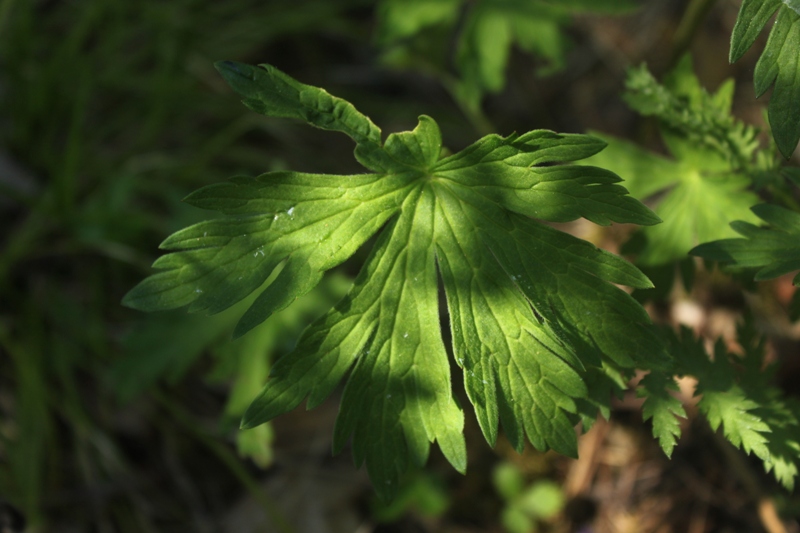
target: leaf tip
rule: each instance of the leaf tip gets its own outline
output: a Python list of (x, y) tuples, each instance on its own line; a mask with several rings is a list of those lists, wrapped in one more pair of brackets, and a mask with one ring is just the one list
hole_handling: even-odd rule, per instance
[(243, 96), (248, 97), (254, 96), (257, 92), (256, 75), (258, 68), (247, 64), (226, 60), (214, 63), (215, 68), (230, 86), (238, 93)]
[(227, 60), (222, 60), (220, 61), (216, 61), (214, 64), (215, 69), (224, 77), (231, 74), (245, 75), (240, 66), (241, 64), (233, 61)]
[(663, 219), (654, 212), (652, 214), (652, 218), (655, 222), (655, 224), (658, 224), (663, 222)]
[(240, 320), (235, 327), (231, 335), (231, 341), (235, 341), (243, 336), (248, 332), (250, 328), (242, 325), (242, 321)]
[(121, 304), (122, 306), (139, 311), (150, 311), (157, 310), (151, 305), (147, 305), (146, 292), (143, 288), (143, 284), (150, 278), (147, 278), (135, 286), (122, 297)]
[(134, 293), (136, 289), (135, 287), (127, 292), (123, 297), (121, 301), (121, 305), (133, 309), (138, 309), (136, 305), (136, 298)]
[(643, 274), (643, 278), (641, 286), (634, 287), (634, 288), (641, 289), (654, 289), (655, 285), (652, 280), (648, 277), (644, 275)]
[(373, 484), (376, 493), (381, 501), (385, 504), (389, 504), (395, 499), (397, 492), (397, 483), (392, 480), (384, 480), (382, 485), (380, 480), (373, 482)]
[(254, 401), (248, 408), (242, 418), (240, 422), (240, 429), (245, 430), (252, 429), (260, 425), (266, 421), (263, 417), (259, 416), (254, 412), (253, 408), (256, 402)]
[(267, 421), (270, 417), (265, 417), (263, 411), (263, 389), (260, 395), (252, 401), (243, 414), (240, 423), (240, 429), (244, 430), (247, 429), (251, 429)]

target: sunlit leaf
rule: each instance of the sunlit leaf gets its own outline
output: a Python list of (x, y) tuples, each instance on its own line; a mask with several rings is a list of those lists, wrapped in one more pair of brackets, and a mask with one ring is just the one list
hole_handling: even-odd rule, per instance
[(237, 326), (239, 336), (314, 287), (326, 271), (344, 262), (374, 234), (378, 237), (349, 294), (304, 332), (293, 351), (274, 363), (267, 385), (245, 414), (242, 426), (251, 428), (290, 410), (307, 398), (307, 407), (317, 406), (346, 378), (333, 444), (338, 451), (351, 439), (356, 463), (365, 463), (380, 495), (391, 498), (408, 463), (423, 464), (434, 441), (457, 470), (466, 469), (462, 411), (453, 394), (447, 352), (439, 321), (439, 277), (443, 281), (449, 313), (453, 352), (485, 438), (494, 444), (500, 422), (513, 445), (521, 450), (526, 436), (538, 449), (552, 449), (574, 456), (577, 450), (574, 426), (579, 420), (577, 401), (588, 397), (584, 375), (608, 361), (621, 368), (667, 366), (667, 356), (643, 309), (615, 284), (649, 288), (650, 281), (625, 260), (531, 218), (563, 222), (583, 217), (603, 226), (615, 222), (654, 224), (660, 220), (618, 184), (620, 178), (605, 169), (571, 164), (602, 149), (605, 143), (586, 135), (564, 135), (542, 130), (506, 136), (488, 135), (457, 154), (443, 157), (439, 128), (432, 119), (423, 115), (414, 131), (392, 134), (382, 143), (379, 128), (350, 104), (275, 70), (225, 62), (217, 66), (250, 108), (266, 114), (298, 118), (318, 127), (344, 132), (356, 142), (355, 156), (372, 174), (324, 175), (286, 171), (240, 178), (201, 189), (187, 198), (191, 204), (223, 213), (223, 217), (196, 224), (169, 237), (161, 247), (172, 251), (153, 264), (159, 271), (129, 292), (124, 303), (144, 311), (189, 306), (189, 311), (220, 312), (259, 288), (271, 274), (276, 277), (256, 298)]

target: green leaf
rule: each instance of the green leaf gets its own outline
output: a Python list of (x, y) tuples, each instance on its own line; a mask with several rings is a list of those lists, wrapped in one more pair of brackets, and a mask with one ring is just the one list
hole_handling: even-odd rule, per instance
[(377, 16), (378, 20), (377, 37), (380, 43), (386, 46), (396, 41), (410, 37), (431, 26), (443, 24), (450, 25), (455, 23), (460, 9), (461, 0), (384, 0), (379, 3)]
[(726, 81), (714, 94), (706, 93), (693, 73), (690, 59), (687, 55), (668, 76), (664, 84), (659, 84), (645, 67), (630, 70), (628, 77), (626, 99), (635, 110), (658, 118), (662, 137), (673, 159), (668, 159), (623, 140), (595, 134), (608, 142), (610, 147), (588, 160), (593, 164), (609, 169), (626, 179), (624, 184), (634, 198), (655, 203), (655, 212), (666, 222), (642, 231), (645, 243), (637, 257), (637, 264), (653, 267), (684, 259), (689, 250), (700, 243), (733, 236), (735, 232), (728, 225), (736, 219), (756, 221), (749, 209), (759, 198), (748, 190), (751, 184), (750, 173), (756, 168), (757, 130), (734, 119), (730, 113), (733, 84)]
[(663, 224), (642, 230), (646, 238), (646, 244), (637, 257), (637, 264), (653, 266), (683, 259), (689, 251), (699, 244), (736, 235), (729, 223), (739, 219), (756, 221), (749, 208), (758, 202), (758, 197), (747, 190), (751, 180), (732, 171), (728, 162), (721, 156), (707, 148), (698, 147), (688, 140), (675, 136), (667, 136), (669, 149), (677, 159), (671, 160), (655, 154), (624, 140), (593, 133), (607, 142), (608, 148), (590, 159), (591, 163), (611, 170), (627, 179), (624, 183), (634, 197), (644, 201), (654, 198), (656, 214), (664, 220)]
[[(458, 28), (457, 42), (455, 63), (461, 76), (454, 88), (457, 98), (470, 109), (477, 110), (484, 94), (501, 91), (505, 86), (505, 73), (512, 46), (516, 45), (523, 50), (544, 59), (548, 65), (538, 70), (543, 75), (564, 67), (568, 41), (563, 28), (573, 14), (591, 13), (619, 14), (629, 12), (637, 6), (634, 2), (626, 0), (567, 0), (560, 2), (545, 0), (480, 0), (472, 3), (462, 0), (384, 0), (379, 3), (377, 41), (385, 47), (401, 46), (414, 38), (423, 41), (418, 34), (431, 27), (441, 27), (453, 32)], [(428, 66), (430, 57), (440, 51), (427, 49), (416, 52), (425, 58), (419, 62)], [(450, 65), (439, 65), (442, 71)], [(459, 25), (459, 13), (464, 14)]]
[(214, 65), (226, 81), (244, 98), (242, 102), (253, 111), (271, 116), (300, 119), (318, 128), (346, 133), (357, 143), (355, 154), (360, 163), (371, 170), (382, 171), (392, 166), (392, 162), (386, 160), (387, 153), (380, 149), (380, 130), (364, 115), (360, 113), (348, 102), (332, 96), (322, 89), (302, 84), (270, 65), (262, 65), (258, 67), (230, 61), (220, 61)]
[[(691, 254), (710, 260), (729, 264), (731, 268), (736, 270), (749, 269), (757, 269), (754, 280), (759, 281), (775, 278), (800, 269), (800, 214), (781, 207), (769, 204), (761, 204), (753, 207), (752, 212), (769, 225), (765, 227), (759, 227), (743, 221), (732, 222), (731, 227), (744, 238), (726, 239), (703, 244), (691, 250)], [(795, 285), (800, 285), (800, 274), (793, 279)]]
[(629, 11), (636, 5), (631, 2), (623, 1), (599, 1), (573, 0), (558, 2), (522, 0), (483, 0), (476, 3), (469, 13), (459, 40), (457, 62), (462, 78), (460, 91), (471, 107), (477, 108), (484, 93), (498, 92), (505, 87), (505, 72), (511, 48), (515, 43), (522, 49), (545, 59), (550, 66), (540, 73), (552, 72), (563, 67), (568, 44), (562, 28), (569, 20), (571, 14), (593, 12), (620, 14)]
[(744, 0), (742, 4), (732, 36), (730, 54), (731, 63), (738, 60), (751, 46), (769, 19), (777, 10), (777, 18), (772, 28), (765, 48), (755, 68), (754, 81), (757, 96), (762, 96), (774, 83), (774, 89), (768, 106), (769, 120), (773, 135), (780, 151), (788, 159), (792, 155), (800, 138), (800, 108), (796, 105), (800, 97), (800, 60), (796, 51), (800, 48), (800, 4), (795, 0)]
[(698, 405), (714, 430), (722, 426), (724, 435), (732, 444), (743, 449), (748, 453), (752, 452), (761, 459), (766, 460), (770, 459), (766, 433), (770, 432), (769, 426), (759, 417), (751, 412), (759, 405), (747, 398), (743, 392), (736, 386), (731, 389), (724, 391), (701, 391), (703, 396)]
[(651, 372), (641, 381), (637, 390), (637, 396), (646, 398), (643, 407), (643, 417), (645, 421), (652, 419), (653, 435), (657, 438), (662, 449), (667, 456), (671, 457), (674, 448), (681, 433), (679, 421), (676, 417), (686, 418), (686, 414), (680, 401), (670, 393), (679, 390), (677, 385), (672, 376), (657, 372)]
[(740, 59), (753, 44), (769, 20), (781, 4), (781, 0), (743, 0), (732, 34), (729, 61), (732, 63)]
[[(466, 23), (460, 42), (457, 61), (465, 86), (480, 96), (484, 92), (497, 92), (505, 86), (505, 71), (513, 39), (513, 32), (511, 21), (504, 12), (487, 2), (481, 2), (472, 11)], [(478, 101), (473, 104), (477, 107)]]
[(712, 359), (708, 357), (702, 339), (695, 339), (689, 328), (682, 328), (679, 335), (670, 332), (667, 336), (674, 356), (674, 374), (694, 376), (699, 381), (694, 395), (701, 397), (698, 407), (714, 430), (721, 428), (724, 436), (735, 446), (755, 455), (763, 462), (765, 471), (772, 472), (776, 479), (789, 489), (793, 488), (800, 463), (800, 422), (796, 414), (800, 412), (800, 404), (769, 382), (775, 369), (764, 367), (764, 341), (752, 332), (752, 325), (746, 322), (737, 329), (739, 343), (745, 350), (744, 356), (727, 354), (723, 341), (717, 341)]
[(378, 237), (350, 292), (332, 309), (305, 330), (293, 351), (274, 363), (268, 383), (244, 415), (242, 427), (254, 427), (299, 405), (306, 397), (308, 409), (318, 405), (347, 377), (334, 436), (334, 450), (341, 450), (351, 437), (355, 462), (365, 464), (380, 496), (391, 498), (407, 465), (424, 463), (434, 440), (456, 470), (466, 469), (462, 411), (453, 394), (448, 357), (439, 323), (439, 276), (445, 288), (455, 358), (485, 437), (493, 444), (500, 421), (514, 446), (521, 450), (526, 436), (536, 447), (576, 455), (577, 401), (588, 397), (584, 376), (607, 362), (621, 368), (668, 366), (668, 357), (644, 310), (615, 283), (645, 289), (651, 282), (625, 260), (535, 220), (566, 221), (584, 217), (599, 224), (622, 223), (655, 224), (660, 219), (626, 192), (616, 175), (599, 168), (570, 164), (602, 149), (604, 143), (586, 135), (563, 135), (541, 130), (504, 137), (490, 134), (459, 153), (443, 158), (438, 125), (423, 115), (414, 131), (391, 134), (382, 145), (378, 129), (348, 103), (292, 79), (272, 67), (264, 67), (265, 75), (237, 65), (219, 66), (254, 109), (347, 133), (356, 141), (356, 157), (375, 173), (344, 176), (275, 172), (206, 187), (187, 197), (188, 203), (225, 214), (171, 235), (161, 247), (173, 251), (154, 262), (159, 271), (126, 295), (125, 304), (148, 311), (188, 305), (190, 311), (220, 312), (259, 288), (269, 276), (274, 276), (243, 316), (235, 333), (242, 334), (317, 285), (325, 272), (343, 262), (376, 233)]
[(731, 443), (749, 453), (753, 453), (764, 461), (769, 460), (768, 435), (772, 430), (754, 411), (760, 406), (742, 387), (741, 380), (738, 380), (721, 339), (715, 345), (713, 361), (708, 361), (703, 367), (703, 371), (699, 372), (699, 382), (695, 394), (703, 396), (697, 406), (705, 416), (714, 431), (722, 426), (724, 435)]

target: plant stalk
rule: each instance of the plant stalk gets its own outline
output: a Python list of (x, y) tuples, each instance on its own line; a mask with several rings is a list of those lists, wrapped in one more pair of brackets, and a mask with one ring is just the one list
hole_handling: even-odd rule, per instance
[(669, 69), (675, 66), (679, 60), (689, 48), (694, 37), (698, 29), (710, 10), (713, 6), (716, 0), (691, 0), (685, 11), (674, 36), (673, 41), (669, 64)]

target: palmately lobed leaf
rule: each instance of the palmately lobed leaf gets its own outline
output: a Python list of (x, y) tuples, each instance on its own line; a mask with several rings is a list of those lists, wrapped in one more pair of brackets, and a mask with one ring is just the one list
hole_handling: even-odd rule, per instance
[(326, 271), (342, 263), (373, 235), (378, 237), (350, 292), (333, 308), (304, 331), (294, 351), (274, 363), (268, 384), (244, 415), (242, 427), (254, 427), (299, 405), (306, 397), (308, 409), (318, 405), (346, 378), (333, 449), (341, 450), (351, 437), (355, 462), (364, 463), (381, 497), (391, 498), (407, 465), (424, 463), (434, 441), (459, 472), (466, 468), (462, 410), (453, 393), (447, 351), (439, 320), (438, 276), (443, 281), (449, 313), (452, 349), (485, 437), (493, 444), (501, 424), (515, 448), (522, 449), (526, 436), (539, 450), (551, 448), (574, 457), (577, 452), (575, 426), (585, 415), (585, 405), (604, 405), (591, 395), (585, 380), (609, 364), (622, 369), (664, 367), (669, 359), (644, 310), (615, 283), (640, 288), (651, 287), (649, 280), (629, 262), (534, 219), (565, 221), (583, 217), (601, 224), (622, 223), (656, 224), (660, 219), (628, 194), (613, 173), (594, 167), (569, 164), (601, 150), (605, 143), (586, 135), (564, 135), (542, 130), (504, 137), (489, 135), (453, 156), (441, 158), (441, 134), (434, 120), (423, 115), (414, 131), (391, 134), (382, 144), (378, 128), (350, 104), (266, 66), (262, 69), (225, 63), (218, 67), (251, 108), (269, 115), (298, 118), (316, 126), (346, 133), (356, 141), (356, 158), (375, 173), (346, 176), (277, 172), (205, 187), (186, 198), (192, 204), (225, 215), (177, 232), (163, 243), (169, 252), (153, 265), (161, 270), (135, 287), (124, 300), (127, 305), (149, 311), (189, 305), (190, 311), (218, 312), (240, 300), (272, 278), (242, 318), (234, 334), (241, 335), (315, 286)]
[(612, 171), (625, 178), (624, 184), (634, 198), (651, 203), (656, 214), (666, 221), (662, 224), (641, 229), (644, 245), (638, 250), (636, 261), (638, 265), (654, 267), (685, 259), (691, 249), (701, 243), (735, 236), (735, 231), (728, 226), (735, 220), (758, 221), (749, 209), (760, 200), (750, 190), (752, 183), (750, 176), (758, 146), (756, 129), (737, 120), (730, 113), (733, 84), (726, 81), (713, 95), (705, 91), (693, 71), (690, 59), (687, 55), (666, 78), (663, 86), (643, 67), (629, 71), (627, 100), (639, 113), (656, 116), (659, 120), (660, 132), (671, 158), (666, 158), (627, 141), (600, 134), (595, 134), (609, 143), (608, 148), (585, 161)]
[(591, 158), (591, 163), (611, 169), (628, 179), (623, 183), (631, 190), (632, 195), (644, 201), (652, 201), (655, 213), (666, 221), (662, 224), (641, 229), (647, 242), (638, 255), (637, 264), (651, 266), (682, 260), (698, 244), (737, 235), (729, 225), (738, 218), (754, 223), (757, 219), (749, 209), (759, 198), (749, 191), (750, 180), (745, 176), (735, 174), (723, 158), (706, 148), (694, 146), (689, 140), (672, 137), (667, 144), (677, 159), (668, 159), (648, 151), (622, 139), (603, 136), (609, 143), (609, 149)]

